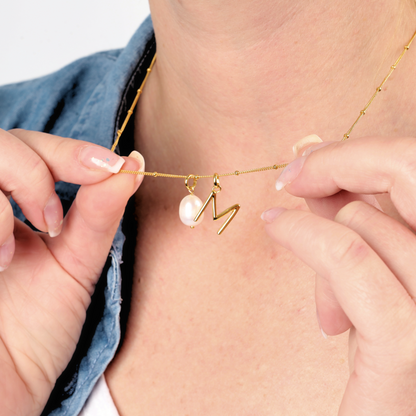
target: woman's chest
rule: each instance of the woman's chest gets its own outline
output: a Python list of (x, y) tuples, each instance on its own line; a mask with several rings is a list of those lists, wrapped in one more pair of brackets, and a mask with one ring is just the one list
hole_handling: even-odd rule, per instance
[(119, 392), (123, 416), (129, 416), (129, 409), (145, 409), (142, 414), (175, 415), (302, 415), (329, 415), (336, 414), (348, 376), (347, 351), (347, 336), (343, 336), (325, 340), (320, 332), (315, 313), (313, 272), (282, 249), (257, 242), (249, 248), (245, 242), (236, 250), (231, 246), (226, 252), (226, 245), (215, 247), (167, 235), (163, 240), (153, 240), (155, 234), (142, 230), (140, 241), (146, 241), (145, 245), (138, 245), (132, 307), (126, 342), (110, 373), (114, 379), (108, 383)]

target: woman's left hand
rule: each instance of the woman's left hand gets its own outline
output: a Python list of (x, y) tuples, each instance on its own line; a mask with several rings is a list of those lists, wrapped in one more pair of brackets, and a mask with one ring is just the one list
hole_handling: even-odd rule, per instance
[[(349, 360), (351, 372), (339, 413), (350, 416), (416, 415), (416, 164), (416, 138), (383, 138), (371, 137), (315, 146), (320, 148), (294, 161), (281, 177), (286, 190), (293, 195), (305, 198), (313, 213), (276, 208), (266, 212), (263, 217), (268, 222), (267, 231), (274, 240), (291, 251), (317, 272), (316, 295), (317, 309), (321, 327), (328, 335), (338, 335), (351, 327)], [(395, 209), (401, 215), (394, 218), (366, 202), (378, 194), (388, 194)]]

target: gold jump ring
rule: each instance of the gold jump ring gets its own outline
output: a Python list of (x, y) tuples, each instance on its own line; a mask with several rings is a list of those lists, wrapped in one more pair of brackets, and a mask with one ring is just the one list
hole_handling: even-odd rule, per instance
[[(191, 174), (187, 176), (185, 180), (185, 185), (188, 190), (191, 193), (189, 194), (193, 194), (194, 191), (197, 184), (198, 179), (195, 175)], [(191, 178), (193, 181), (192, 186), (188, 183)]]

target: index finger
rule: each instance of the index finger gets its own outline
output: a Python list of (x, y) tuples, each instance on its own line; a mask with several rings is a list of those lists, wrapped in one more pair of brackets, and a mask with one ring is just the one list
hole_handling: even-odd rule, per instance
[(79, 185), (83, 185), (92, 184), (104, 180), (109, 177), (111, 173), (117, 173), (125, 162), (123, 158), (112, 152), (106, 148), (89, 142), (57, 136), (46, 133), (19, 129), (8, 131), (23, 142), (38, 154), (48, 167), (55, 181), (64, 181)]
[(107, 179), (111, 174), (119, 171), (125, 160), (105, 148), (89, 143), (32, 131), (14, 130), (7, 132), (0, 130), (0, 148), (2, 149), (0, 157), (0, 190), (10, 193), (25, 215), (36, 228), (43, 231), (47, 231), (52, 235), (57, 235), (60, 231), (62, 216), (62, 208), (58, 197), (55, 192), (54, 182), (59, 181), (69, 182), (81, 185), (90, 185)]
[(336, 194), (341, 190), (362, 194), (372, 194), (389, 193), (392, 201), (400, 214), (411, 227), (416, 228), (416, 217), (413, 210), (416, 205), (416, 139), (410, 137), (402, 138), (380, 137), (367, 137), (340, 142), (332, 143), (311, 153), (305, 158), (304, 163), (297, 177), (286, 186), (286, 190), (293, 195), (308, 198), (321, 198)]
[(416, 313), (413, 301), (404, 288), (388, 267), (362, 237), (354, 231), (343, 225), (304, 211), (285, 210), (266, 226), (267, 232), (277, 243), (290, 250), (313, 269), (328, 282), (337, 300), (353, 324), (361, 334), (366, 334), (368, 339), (373, 339), (376, 343), (391, 342), (391, 329), (395, 327), (395, 322), (398, 316), (403, 317), (404, 322), (411, 322)]

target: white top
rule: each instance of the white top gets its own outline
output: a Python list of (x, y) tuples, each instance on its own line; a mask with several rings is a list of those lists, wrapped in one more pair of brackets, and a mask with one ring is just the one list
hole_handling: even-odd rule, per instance
[(105, 379), (104, 375), (102, 375), (92, 391), (79, 416), (120, 416), (115, 406)]

